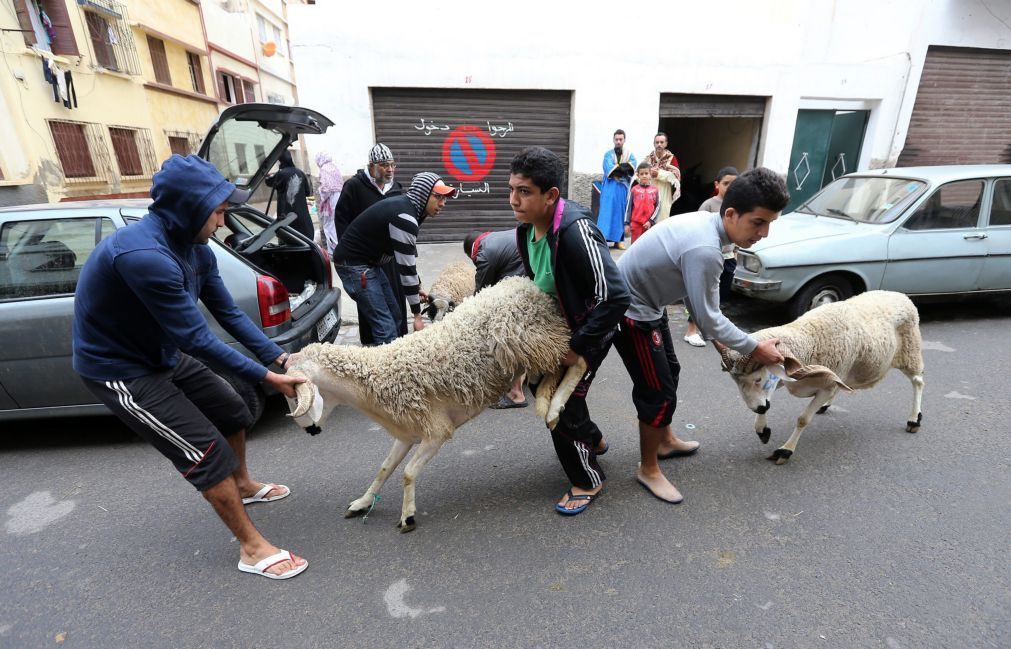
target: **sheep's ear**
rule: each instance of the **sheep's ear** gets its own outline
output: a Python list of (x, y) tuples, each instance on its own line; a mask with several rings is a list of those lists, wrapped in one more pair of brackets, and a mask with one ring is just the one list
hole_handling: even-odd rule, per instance
[[(848, 392), (854, 391), (843, 382), (837, 374), (827, 367), (820, 365), (811, 365), (799, 366), (798, 362), (798, 367), (791, 371), (788, 363), (786, 366), (790, 376), (797, 380), (812, 378), (819, 378), (826, 379), (835, 383), (842, 389)], [(793, 359), (795, 363), (797, 359)]]
[(796, 380), (790, 376), (783, 364), (774, 364), (774, 365), (765, 366), (768, 371), (782, 380), (788, 382), (792, 382)]

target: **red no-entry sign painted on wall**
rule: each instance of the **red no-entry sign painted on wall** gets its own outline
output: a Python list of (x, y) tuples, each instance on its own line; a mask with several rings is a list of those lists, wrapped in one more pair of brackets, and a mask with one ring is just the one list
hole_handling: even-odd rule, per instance
[(447, 136), (442, 149), (442, 159), (446, 169), (451, 176), (460, 181), (478, 181), (484, 179), (492, 169), (496, 158), (496, 147), (490, 136), (482, 129), (473, 125), (463, 125), (452, 130)]

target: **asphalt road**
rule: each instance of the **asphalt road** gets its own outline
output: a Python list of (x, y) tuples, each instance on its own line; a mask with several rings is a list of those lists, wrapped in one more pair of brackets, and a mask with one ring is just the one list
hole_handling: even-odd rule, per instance
[[(776, 467), (764, 457), (785, 440), (804, 402), (779, 394), (770, 412), (773, 440), (764, 447), (752, 431), (752, 419), (712, 350), (677, 344), (683, 370), (675, 428), (680, 435), (703, 442), (699, 455), (665, 462), (666, 471), (687, 497), (682, 505), (670, 506), (650, 497), (632, 478), (639, 453), (628, 378), (616, 354), (610, 355), (589, 395), (590, 409), (612, 446), (602, 462), (609, 479), (604, 495), (579, 517), (562, 518), (551, 507), (567, 486), (546, 433), (530, 410), (488, 411), (459, 430), (421, 475), (417, 531), (397, 533), (401, 493), (398, 471), (367, 521), (341, 518), (347, 503), (363, 493), (392, 442), (383, 429), (351, 410), (339, 409), (314, 438), (287, 420), (283, 401), (272, 401), (248, 443), (253, 476), (290, 485), (292, 498), (249, 507), (250, 515), (268, 538), (309, 558), (310, 569), (292, 581), (274, 582), (237, 572), (238, 546), (205, 503), (162, 458), (112, 419), (51, 420), (4, 426), (0, 438), (0, 514), (5, 524), (0, 536), (0, 647), (433, 647), (966, 648), (1011, 646), (1011, 572), (1008, 561), (1011, 445), (1006, 409), (1011, 315), (1008, 300), (922, 306), (926, 377), (923, 429), (915, 435), (903, 431), (912, 388), (897, 371), (873, 390), (838, 396), (834, 408), (811, 423), (790, 463)], [(783, 321), (781, 312), (736, 302), (727, 313), (751, 329)], [(676, 311), (675, 335), (684, 325)]]

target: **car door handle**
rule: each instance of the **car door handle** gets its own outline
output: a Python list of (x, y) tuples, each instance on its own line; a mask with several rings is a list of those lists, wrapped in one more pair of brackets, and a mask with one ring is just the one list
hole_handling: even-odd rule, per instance
[(985, 233), (976, 233), (974, 234), (967, 234), (963, 236), (963, 239), (968, 240), (983, 240), (988, 238), (988, 235)]

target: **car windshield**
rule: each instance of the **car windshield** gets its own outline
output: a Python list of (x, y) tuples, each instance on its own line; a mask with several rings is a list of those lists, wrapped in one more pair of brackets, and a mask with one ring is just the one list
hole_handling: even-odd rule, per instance
[(821, 216), (841, 218), (867, 223), (887, 223), (895, 220), (906, 206), (925, 188), (926, 183), (919, 180), (884, 177), (846, 177), (833, 182), (796, 210)]
[(284, 136), (280, 133), (260, 126), (256, 121), (245, 121), (229, 120), (224, 123), (211, 141), (208, 156), (209, 161), (229, 180), (239, 187), (245, 187), (263, 162)]

